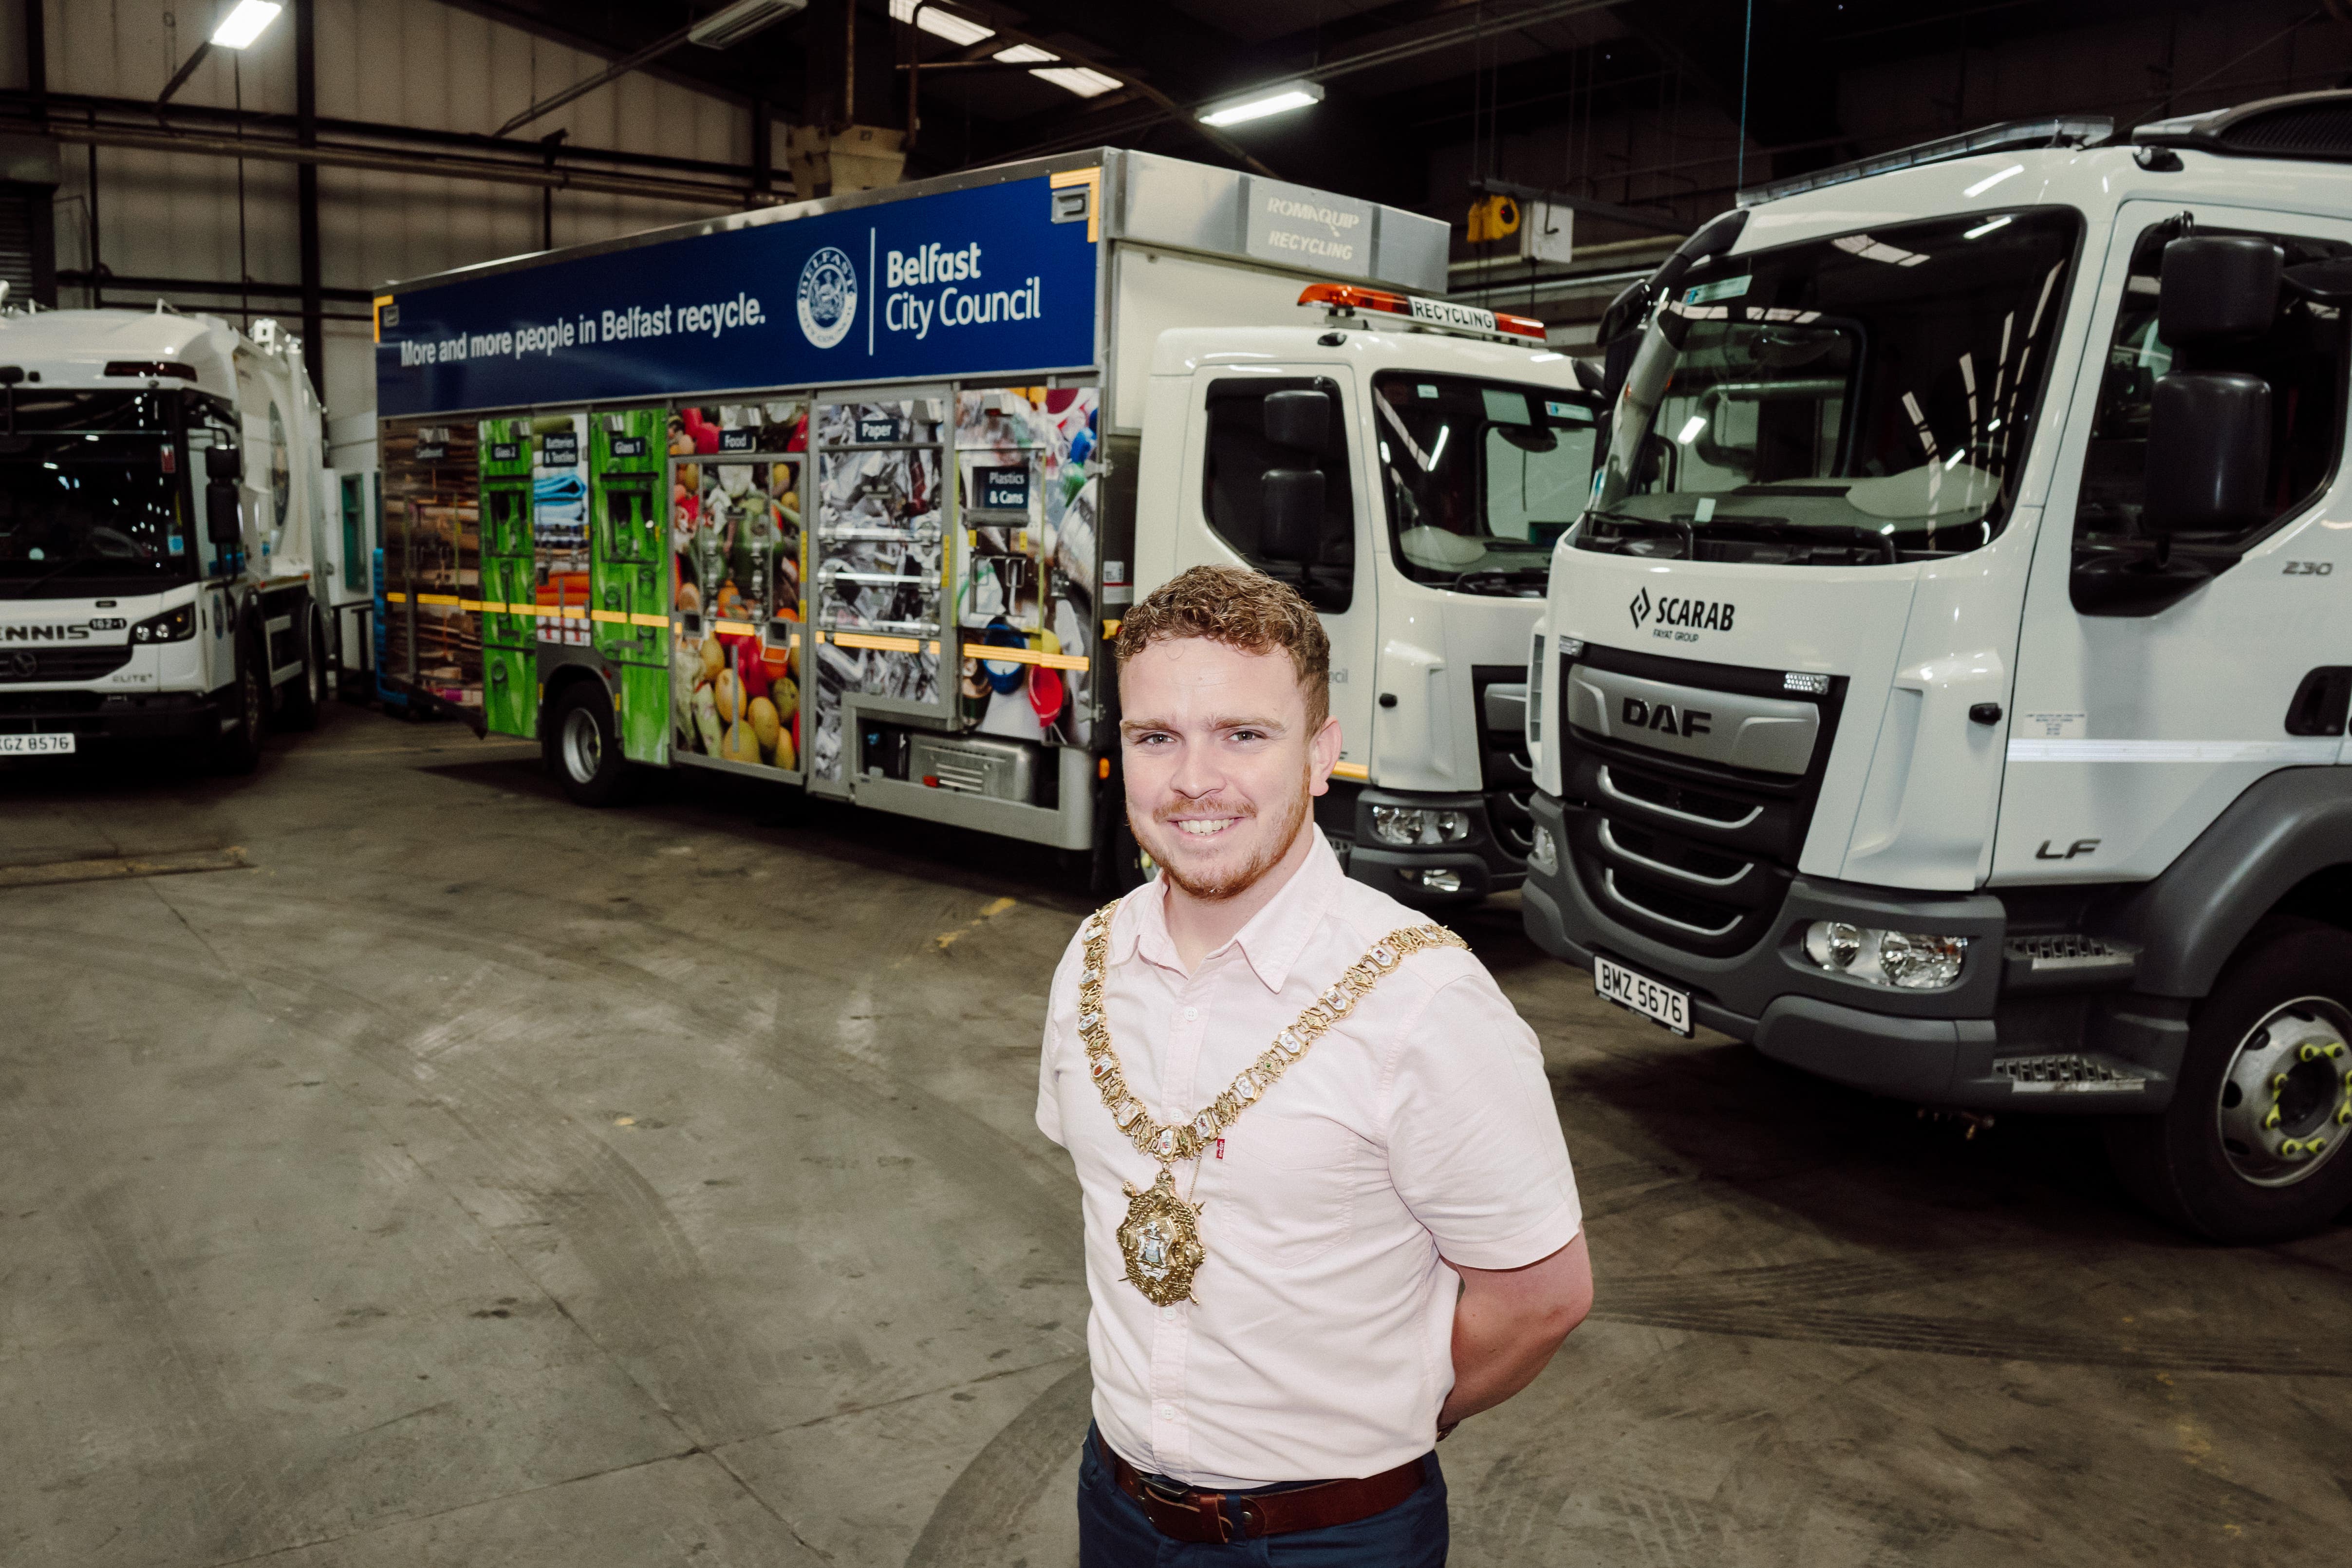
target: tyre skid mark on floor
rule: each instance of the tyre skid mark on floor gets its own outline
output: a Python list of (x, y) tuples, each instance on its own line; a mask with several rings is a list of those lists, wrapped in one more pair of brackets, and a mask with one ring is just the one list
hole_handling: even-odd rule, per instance
[(2352, 1351), (2313, 1349), (2291, 1341), (2211, 1335), (2147, 1334), (2126, 1337), (2026, 1328), (2020, 1325), (1904, 1313), (1869, 1313), (1736, 1302), (1625, 1300), (1612, 1289), (1591, 1315), (1597, 1321), (1693, 1332), (1979, 1359), (2270, 1376), (2352, 1378)]
[(991, 1568), (1002, 1559), (1000, 1549), (1020, 1518), (1040, 1503), (1046, 1486), (1084, 1440), (1090, 1415), (1093, 1387), (1089, 1367), (1083, 1363), (1046, 1389), (992, 1438), (942, 1494), (906, 1561), (906, 1568)]

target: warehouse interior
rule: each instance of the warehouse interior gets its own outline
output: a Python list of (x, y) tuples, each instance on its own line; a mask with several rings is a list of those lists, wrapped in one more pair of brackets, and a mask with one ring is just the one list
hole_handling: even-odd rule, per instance
[[(499, 723), (488, 510), (496, 481), (544, 509), (554, 445), (577, 440), (583, 483), (635, 452), (709, 513), (724, 452), (761, 453), (756, 495), (793, 520), (835, 450), (931, 439), (955, 487), (960, 420), (1045, 431), (1017, 504), (1108, 508), (1166, 446), (1110, 355), (871, 374), (874, 402), (794, 374), (470, 399), (399, 359), (430, 300), (684, 245), (992, 189), (1007, 165), (1061, 192), (1095, 165), (1303, 189), (1428, 241), (1420, 277), (1360, 270), (1390, 303), (1292, 307), (1307, 270), (1220, 253), (1257, 287), (1235, 331), (1379, 331), (1379, 310), (1469, 309), (1477, 354), (1536, 352), (1578, 396), (1596, 498), (1629, 299), (1723, 214), (1851, 165), (2011, 121), (2076, 150), (2157, 121), (2352, 85), (2352, 6), (2342, 0), (814, 0), (753, 8), (701, 0), (286, 0), (243, 46), (216, 39), (236, 0), (0, 0), (0, 332), (96, 309), (210, 322), (285, 375), (312, 475), (276, 483), (356, 544), (310, 564), (324, 618), (253, 709), (243, 773), (166, 746), (0, 756), (0, 1561), (29, 1567), (688, 1564), (1072, 1568), (1090, 1380), (1078, 1177), (1034, 1121), (1048, 985), (1081, 921), (1125, 883), (1110, 640), (1129, 589), (1111, 533), (1034, 561), (973, 619), (959, 710), (952, 616), (846, 645), (932, 663), (923, 700), (849, 709), (841, 789), (817, 777), (821, 576), (804, 553), (787, 594), (763, 533), (742, 624), (719, 619), (740, 566), (634, 605), (677, 727), (660, 743), (735, 765), (634, 769), (619, 809), (588, 810), (545, 631), (520, 632), (540, 712)], [(1706, 1025), (1659, 1027), (1532, 933), (1521, 845), (1510, 885), (1440, 909), (1535, 1032), (1580, 1188), (1598, 1286), (1591, 1317), (1525, 1393), (1444, 1441), (1455, 1563), (1952, 1568), (1983, 1562), (2279, 1564), (2327, 1561), (2352, 1522), (2352, 1207), (2294, 1237), (2226, 1247), (2148, 1210), (2085, 1122), (1832, 1082)], [(858, 805), (857, 766), (992, 700), (1041, 763), (1035, 819)], [(415, 603), (436, 584), (384, 521), (446, 448), (483, 477), (447, 605), (482, 613), (458, 675), (421, 674)], [(1498, 690), (1526, 710), (1528, 630), (1571, 602), (1534, 566), (1494, 654), (1458, 650), (1424, 722), (1491, 752)], [(2326, 576), (2350, 522), (2337, 433), (2308, 477), (2318, 540), (2268, 576)], [(1063, 240), (1184, 258), (1097, 174)], [(68, 731), (37, 667), (0, 642), (0, 735)], [(2326, 227), (2319, 267), (2352, 254), (2352, 208), (2291, 183), (2323, 158), (2247, 184)], [(2273, 919), (2352, 927), (2340, 866)], [(1475, 814), (1475, 753), (1429, 795)], [(248, 435), (244, 469), (189, 473), (268, 500)], [(2051, 831), (2041, 859), (2093, 858), (2099, 837)], [(0, 628), (37, 602), (0, 563)], [(2310, 285), (2313, 318), (2336, 323), (2352, 289)], [(1337, 777), (1394, 783), (1362, 750)]]

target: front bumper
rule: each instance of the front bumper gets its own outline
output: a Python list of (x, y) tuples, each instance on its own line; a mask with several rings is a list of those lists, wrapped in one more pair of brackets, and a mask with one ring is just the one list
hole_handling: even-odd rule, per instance
[[(1357, 793), (1352, 842), (1346, 859), (1349, 875), (1411, 906), (1432, 909), (1466, 905), (1521, 884), (1527, 876), (1526, 863), (1500, 841), (1483, 795), (1386, 791), (1367, 786)], [(1371, 811), (1376, 805), (1463, 811), (1472, 826), (1468, 838), (1443, 845), (1402, 847), (1385, 843), (1373, 837)], [(1458, 886), (1450, 889), (1442, 885), (1449, 876)], [(1440, 886), (1430, 887), (1433, 873)]]
[(77, 690), (18, 691), (0, 692), (0, 733), (73, 733), (80, 744), (114, 741), (140, 742), (217, 737), (231, 709), (232, 688), (215, 693), (104, 694)]
[[(1551, 872), (1530, 864), (1522, 891), (1524, 925), (1532, 942), (1555, 957), (1590, 970), (1596, 952), (1691, 992), (1694, 1019), (1790, 1066), (1853, 1088), (1940, 1107), (2011, 1111), (2141, 1113), (2159, 1111), (2169, 1098), (2186, 1043), (2185, 1007), (2126, 992), (2009, 996), (2002, 991), (2007, 910), (1996, 896), (1915, 893), (1796, 876), (1765, 936), (1744, 952), (1718, 958), (1685, 952), (1632, 929), (1593, 902), (1563, 850)], [(1958, 984), (1933, 993), (1897, 991), (1822, 971), (1803, 956), (1799, 941), (1809, 923), (1822, 920), (1969, 936), (1971, 950)], [(1564, 846), (1567, 829), (1561, 804), (1538, 794), (1531, 806), (1538, 826)]]

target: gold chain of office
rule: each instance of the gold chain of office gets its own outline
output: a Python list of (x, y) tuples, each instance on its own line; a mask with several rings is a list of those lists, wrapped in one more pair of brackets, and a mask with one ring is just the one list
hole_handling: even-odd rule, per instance
[(1129, 1090), (1111, 1040), (1103, 999), (1111, 921), (1117, 903), (1097, 910), (1086, 925), (1079, 981), (1078, 1026), (1091, 1076), (1114, 1122), (1141, 1152), (1160, 1162), (1160, 1175), (1149, 1190), (1126, 1185), (1129, 1212), (1118, 1235), (1129, 1282), (1158, 1306), (1191, 1299), (1192, 1279), (1206, 1257), (1195, 1221), (1201, 1208), (1176, 1194), (1171, 1165), (1174, 1161), (1196, 1159), (1375, 985), (1413, 952), (1435, 947), (1467, 948), (1462, 937), (1438, 923), (1398, 929), (1374, 945), (1276, 1036), (1269, 1047), (1189, 1122), (1160, 1123)]

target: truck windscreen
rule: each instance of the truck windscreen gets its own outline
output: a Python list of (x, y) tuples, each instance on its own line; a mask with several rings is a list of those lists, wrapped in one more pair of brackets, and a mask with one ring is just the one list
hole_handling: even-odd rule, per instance
[(1396, 563), (1410, 578), (1458, 591), (1533, 597), (1544, 594), (1551, 549), (1590, 495), (1595, 452), (1594, 414), (1583, 399), (1559, 390), (1416, 372), (1384, 372), (1373, 378), (1379, 454)]
[(1577, 544), (1581, 549), (1653, 556), (1790, 564), (1863, 564), (1958, 553), (1988, 543), (2005, 524), (2025, 456), (2084, 225), (2072, 209), (2040, 208), (1907, 224), (1729, 258), (1700, 269), (1659, 309), (1630, 373), (1602, 481)]
[(148, 592), (196, 575), (198, 552), (180, 458), (176, 393), (58, 392), (21, 385), (15, 389), (14, 429), (0, 422), (0, 596), (79, 595), (101, 592)]

